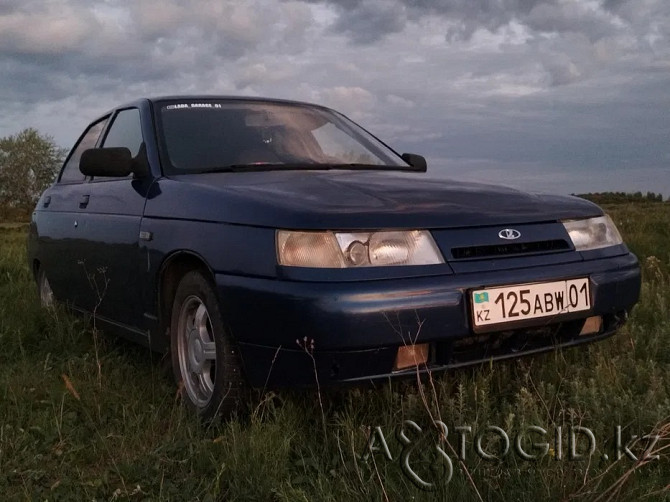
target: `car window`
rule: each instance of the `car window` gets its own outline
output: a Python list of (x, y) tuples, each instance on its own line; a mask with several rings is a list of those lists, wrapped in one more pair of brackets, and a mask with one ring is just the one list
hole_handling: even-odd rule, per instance
[(133, 158), (137, 155), (143, 142), (139, 110), (134, 108), (120, 111), (115, 117), (101, 147), (125, 147), (129, 149)]
[(409, 167), (398, 155), (363, 129), (339, 114), (324, 108), (301, 104), (226, 100), (182, 100), (161, 102), (159, 118), (159, 133), (169, 160), (165, 165), (167, 174), (203, 172), (235, 166), (247, 166), (253, 168), (270, 165), (287, 169), (312, 168), (359, 164), (402, 169)]
[(73, 150), (63, 168), (58, 182), (65, 183), (80, 183), (84, 181), (85, 177), (79, 168), (79, 164), (82, 153), (86, 150), (95, 147), (102, 131), (107, 121), (108, 117), (107, 117), (95, 123), (89, 127)]
[[(124, 147), (130, 150), (131, 156), (135, 157), (139, 153), (143, 143), (143, 138), (141, 128), (140, 114), (138, 109), (134, 108), (119, 111), (114, 117), (111, 125), (102, 143), (101, 147)], [(130, 174), (125, 178), (111, 177), (95, 177), (93, 181), (109, 181), (130, 178), (134, 176)]]
[(374, 156), (356, 139), (337, 127), (334, 123), (329, 122), (312, 131), (312, 134), (319, 144), (324, 154), (330, 157), (354, 163), (382, 164), (382, 160)]

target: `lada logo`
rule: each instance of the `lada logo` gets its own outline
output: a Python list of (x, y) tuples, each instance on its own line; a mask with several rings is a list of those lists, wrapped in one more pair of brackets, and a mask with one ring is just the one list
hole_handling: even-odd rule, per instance
[(511, 229), (507, 228), (502, 230), (498, 233), (498, 236), (502, 239), (509, 240), (513, 240), (518, 239), (521, 235), (519, 231), (515, 229)]

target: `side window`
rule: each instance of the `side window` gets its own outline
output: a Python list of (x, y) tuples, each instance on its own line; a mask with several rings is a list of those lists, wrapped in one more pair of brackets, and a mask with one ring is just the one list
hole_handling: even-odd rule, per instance
[[(127, 109), (120, 111), (115, 115), (101, 146), (104, 147), (124, 147), (129, 149), (132, 157), (136, 157), (143, 143), (143, 138), (141, 128), (140, 114), (138, 109)], [(107, 177), (95, 177), (92, 181), (111, 181), (127, 178)], [(132, 174), (127, 177), (132, 178)]]
[(80, 183), (84, 181), (85, 177), (83, 173), (79, 170), (79, 162), (82, 154), (86, 149), (94, 148), (107, 121), (107, 117), (90, 126), (79, 142), (74, 148), (63, 169), (58, 182), (65, 183)]
[(129, 109), (118, 112), (103, 142), (103, 147), (125, 147), (129, 149), (133, 158), (137, 155), (143, 142), (143, 138), (141, 130), (140, 114), (138, 109)]

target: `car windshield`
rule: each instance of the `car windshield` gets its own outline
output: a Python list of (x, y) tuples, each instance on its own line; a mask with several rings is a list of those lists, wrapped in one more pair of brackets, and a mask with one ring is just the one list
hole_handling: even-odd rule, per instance
[(336, 112), (320, 107), (301, 104), (261, 101), (208, 99), (202, 100), (162, 101), (158, 103), (158, 119), (164, 151), (167, 157), (166, 174), (181, 174), (236, 170), (293, 169), (328, 169), (339, 168), (362, 169), (412, 169), (396, 153), (363, 129)]

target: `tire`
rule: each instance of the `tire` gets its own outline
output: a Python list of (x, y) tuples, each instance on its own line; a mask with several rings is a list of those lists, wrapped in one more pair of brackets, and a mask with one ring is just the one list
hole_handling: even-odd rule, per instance
[(195, 410), (202, 419), (207, 420), (220, 416), (227, 417), (237, 409), (245, 386), (238, 354), (230, 336), (225, 327), (215, 291), (210, 281), (200, 271), (191, 271), (184, 275), (177, 288), (172, 308), (170, 330), (172, 367), (175, 380), (181, 391), (182, 399), (188, 407)]
[(38, 293), (41, 306), (46, 309), (50, 309), (54, 307), (55, 302), (54, 295), (47, 277), (42, 267), (39, 267), (37, 274), (37, 281)]

